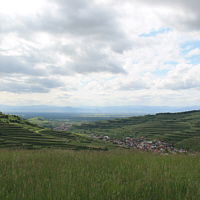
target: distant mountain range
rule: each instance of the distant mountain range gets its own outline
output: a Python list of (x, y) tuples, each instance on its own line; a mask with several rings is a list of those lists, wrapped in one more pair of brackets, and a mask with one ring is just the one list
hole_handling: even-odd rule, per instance
[(112, 114), (132, 114), (136, 115), (147, 114), (152, 114), (166, 112), (179, 112), (195, 110), (200, 110), (200, 106), (177, 107), (159, 106), (87, 106), (73, 107), (65, 106), (67, 107), (55, 106), (38, 105), (24, 106), (18, 106), (0, 105), (0, 111), (4, 113), (44, 113), (77, 113), (75, 114), (82, 113), (88, 113), (95, 114), (93, 113)]

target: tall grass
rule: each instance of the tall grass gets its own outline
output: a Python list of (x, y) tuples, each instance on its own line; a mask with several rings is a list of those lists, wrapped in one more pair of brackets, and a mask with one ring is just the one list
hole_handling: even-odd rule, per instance
[(72, 199), (95, 200), (118, 199), (123, 200), (127, 199), (162, 200), (196, 200), (200, 199), (200, 154), (192, 155), (167, 155), (169, 156), (149, 154), (142, 152), (123, 150), (104, 152), (82, 151), (78, 152), (66, 150), (48, 150), (32, 151), (20, 150), (16, 151), (6, 150), (0, 150), (0, 199), (38, 200), (53, 199)]

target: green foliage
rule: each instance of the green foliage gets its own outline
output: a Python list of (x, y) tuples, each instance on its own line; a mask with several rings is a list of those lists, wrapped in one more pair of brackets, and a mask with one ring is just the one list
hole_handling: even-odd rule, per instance
[(50, 128), (58, 126), (62, 124), (61, 122), (59, 123), (58, 121), (57, 123), (47, 119), (40, 117), (36, 117), (28, 119), (28, 121), (34, 124), (36, 124), (43, 127), (48, 128)]
[(199, 151), (200, 153), (200, 137), (192, 137), (194, 138), (185, 139), (180, 142), (179, 142), (174, 146), (179, 149), (180, 148), (182, 148), (193, 151)]
[[(191, 112), (175, 113), (161, 113), (154, 115), (150, 115), (126, 118), (107, 120), (109, 121), (102, 121), (87, 123), (80, 125), (74, 125), (68, 130), (71, 132), (64, 132), (45, 130), (42, 127), (28, 121), (22, 119), (15, 115), (5, 115), (0, 112), (0, 148), (10, 147), (23, 148), (27, 148), (29, 149), (37, 147), (44, 148), (78, 149), (85, 149), (94, 148), (98, 149), (101, 147), (102, 149), (109, 148), (107, 149), (117, 148), (116, 145), (109, 144), (103, 141), (95, 140), (91, 140), (86, 136), (91, 134), (100, 135), (106, 135), (112, 138), (123, 139), (126, 137), (139, 137), (143, 136), (150, 140), (156, 139), (167, 142), (174, 143), (177, 148), (183, 148), (194, 151), (200, 151), (199, 147), (200, 127), (200, 111), (189, 111)], [(41, 117), (32, 118), (32, 122), (42, 125), (46, 124), (46, 127), (52, 127), (62, 123), (60, 122), (53, 122)]]
[(56, 127), (64, 123), (65, 125), (70, 124), (75, 124), (91, 122), (100, 121), (118, 118), (122, 118), (130, 116), (131, 115), (120, 115), (114, 114), (116, 115), (97, 114), (77, 114), (59, 113), (21, 113), (20, 116), (22, 116), (26, 118), (31, 122), (47, 128)]
[[(63, 149), (82, 150), (80, 149), (89, 150), (99, 150), (100, 147), (102, 151), (107, 149), (106, 148), (112, 149), (113, 148), (117, 148), (118, 145), (108, 144), (103, 141), (91, 140), (93, 139), (83, 136), (79, 136), (75, 134), (68, 132), (55, 131), (48, 129), (44, 129), (44, 128), (22, 119), (17, 116), (12, 115), (8, 115), (0, 114), (0, 148), (35, 149), (44, 149), (42, 148), (51, 149)], [(38, 119), (43, 121), (46, 119), (40, 118)]]
[[(194, 138), (200, 137), (200, 111), (189, 111), (191, 112), (175, 113), (161, 113), (154, 115), (150, 115), (134, 117), (118, 119), (114, 119), (106, 121), (101, 121), (83, 124), (81, 125), (75, 125), (68, 130), (76, 133), (80, 133), (102, 135), (106, 135), (112, 138), (120, 139), (124, 139), (126, 137), (141, 137), (143, 136), (150, 140), (156, 139), (167, 142), (183, 144), (181, 141), (192, 138), (193, 142), (197, 140)], [(189, 149), (192, 149), (192, 144), (191, 144)], [(197, 150), (198, 148), (194, 148)]]
[(0, 172), (1, 176), (0, 187), (0, 199), (26, 200), (45, 199), (75, 199), (97, 200), (106, 199), (155, 200), (167, 200), (171, 199), (176, 200), (198, 200), (200, 195), (200, 153), (192, 156), (186, 155), (167, 155), (169, 156), (150, 154), (142, 152), (123, 150), (103, 152), (104, 151), (62, 151), (58, 150), (22, 151), (0, 150)]

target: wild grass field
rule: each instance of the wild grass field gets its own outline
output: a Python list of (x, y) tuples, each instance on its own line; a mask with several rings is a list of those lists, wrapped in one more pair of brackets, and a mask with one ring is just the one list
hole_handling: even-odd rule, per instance
[[(7, 115), (0, 113), (0, 199), (21, 200), (50, 200), (48, 199), (73, 200), (79, 199), (88, 200), (125, 199), (160, 200), (200, 200), (200, 152), (193, 155), (177, 154), (162, 155), (139, 151), (132, 149), (121, 149), (116, 145), (98, 139), (94, 139), (70, 132), (62, 131), (55, 131), (38, 126), (13, 115)], [(160, 137), (167, 137), (171, 130), (171, 137), (183, 138), (177, 144), (182, 147), (183, 145), (197, 149), (199, 148), (199, 112), (194, 112), (177, 115), (163, 115), (147, 116), (135, 118), (121, 119), (85, 124), (80, 129), (80, 131), (85, 130), (93, 132), (96, 127), (99, 132), (108, 134), (115, 133), (118, 135), (121, 131), (122, 135), (129, 131), (134, 135), (140, 134), (144, 134), (150, 131), (157, 136), (160, 131), (163, 131)]]
[(200, 154), (190, 155), (164, 155), (150, 154), (145, 152), (130, 150), (96, 151), (81, 151), (59, 150), (10, 150), (0, 149), (0, 199), (25, 200), (50, 200), (48, 199), (57, 200), (74, 200), (78, 199), (85, 200), (104, 200), (108, 199), (131, 200), (199, 200), (200, 194)]

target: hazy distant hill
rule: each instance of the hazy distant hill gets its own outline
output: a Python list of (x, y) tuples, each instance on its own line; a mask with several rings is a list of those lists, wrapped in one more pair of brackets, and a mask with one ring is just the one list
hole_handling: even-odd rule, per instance
[(29, 112), (38, 113), (47, 112), (51, 113), (55, 112), (60, 113), (98, 113), (117, 114), (121, 113), (128, 114), (141, 115), (148, 114), (152, 114), (164, 112), (180, 112), (200, 109), (200, 106), (184, 107), (177, 107), (157, 106), (88, 106), (72, 107), (68, 106), (64, 107), (54, 106), (39, 105), (25, 106), (16, 106), (0, 105), (0, 109), (2, 112), (9, 113), (13, 113), (24, 112), (28, 113)]
[(86, 111), (83, 109), (79, 109), (71, 107), (66, 107), (50, 106), (40, 105), (24, 106), (14, 106), (0, 105), (0, 110), (3, 112), (8, 113), (25, 112), (30, 112), (37, 113), (48, 112), (52, 113), (53, 112), (59, 112), (64, 113), (66, 112), (71, 113), (82, 112)]

